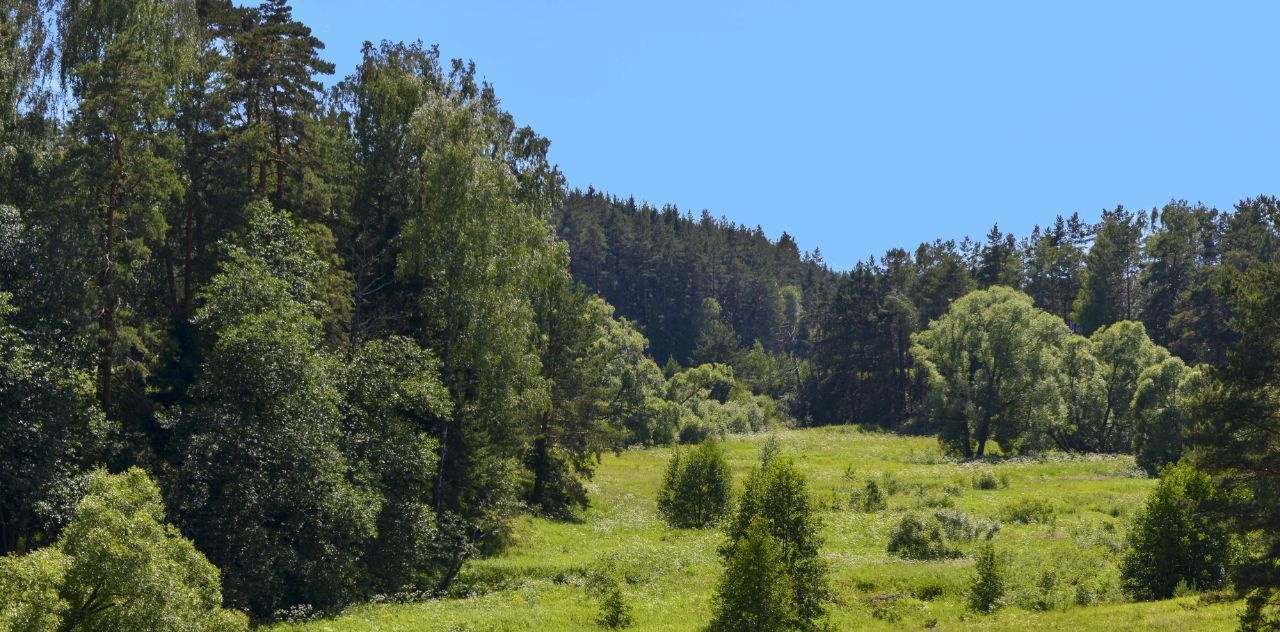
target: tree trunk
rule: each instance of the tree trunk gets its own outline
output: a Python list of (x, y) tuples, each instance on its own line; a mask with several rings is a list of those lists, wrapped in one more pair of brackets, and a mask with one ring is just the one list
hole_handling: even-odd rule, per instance
[(545, 495), (546, 485), (550, 467), (549, 456), (549, 443), (546, 433), (546, 415), (543, 414), (543, 434), (534, 442), (534, 458), (532, 466), (534, 476), (533, 487), (530, 501), (532, 505), (539, 506), (543, 503)]
[(988, 439), (991, 417), (989, 413), (984, 416), (978, 432), (978, 447), (975, 456), (977, 458), (982, 458), (985, 453), (985, 445)]
[(123, 158), (121, 154), (120, 142), (118, 138), (114, 143), (115, 165), (116, 172), (111, 185), (106, 205), (103, 210), (102, 261), (101, 281), (102, 303), (99, 315), (100, 360), (98, 370), (99, 376), (99, 396), (104, 412), (110, 416), (113, 400), (113, 382), (114, 358), (117, 333), (116, 311), (118, 306), (114, 285), (114, 261), (113, 257), (117, 217), (117, 206), (120, 194), (120, 182), (123, 172)]

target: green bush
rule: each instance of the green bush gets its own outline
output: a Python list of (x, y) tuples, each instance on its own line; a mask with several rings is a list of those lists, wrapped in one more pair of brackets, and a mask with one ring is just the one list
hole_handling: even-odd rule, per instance
[(999, 478), (992, 470), (983, 470), (974, 474), (972, 478), (972, 485), (974, 489), (983, 490), (995, 490), (1003, 487), (1007, 487), (1007, 479)]
[(972, 611), (983, 613), (991, 613), (1001, 606), (1006, 590), (1006, 564), (990, 543), (985, 543), (979, 547), (976, 559), (974, 576), (967, 594), (967, 604)]
[(852, 505), (856, 510), (870, 513), (884, 510), (887, 506), (885, 495), (881, 492), (880, 487), (874, 479), (867, 479), (863, 489), (853, 494)]
[(907, 559), (918, 560), (928, 560), (949, 559), (957, 557), (961, 554), (948, 545), (940, 525), (936, 521), (925, 519), (913, 514), (907, 514), (891, 530), (887, 551), (891, 554)]
[(0, 558), (0, 629), (30, 631), (57, 629), (227, 632), (247, 629), (247, 620), (242, 613), (222, 609), (219, 571), (172, 526), (164, 523), (164, 511), (158, 488), (145, 473), (135, 467), (120, 475), (93, 474), (85, 496), (78, 504), (73, 517), (55, 545), (26, 555)]
[[(784, 630), (808, 630), (816, 628), (816, 621), (825, 611), (825, 603), (831, 594), (826, 574), (827, 566), (821, 555), (820, 519), (810, 495), (806, 476), (787, 458), (775, 456), (752, 473), (746, 482), (738, 509), (726, 528), (728, 541), (721, 551), (728, 565), (732, 565), (744, 540), (751, 541), (750, 533), (759, 523), (766, 527), (782, 561), (778, 570), (785, 579), (789, 604), (787, 610), (794, 613)], [(728, 629), (780, 629), (767, 627), (727, 628)]]
[(1002, 525), (998, 522), (994, 522), (975, 517), (964, 512), (948, 509), (939, 509), (932, 514), (949, 540), (970, 542), (976, 540), (990, 540), (1000, 530)]
[(714, 427), (701, 421), (696, 421), (685, 425), (680, 429), (679, 436), (679, 443), (687, 445), (696, 445), (717, 434)]
[(633, 624), (633, 618), (630, 606), (626, 601), (619, 586), (615, 582), (606, 592), (601, 602), (601, 611), (596, 621), (600, 626), (609, 629), (621, 629), (629, 627)]
[(1059, 583), (1059, 578), (1057, 573), (1051, 569), (1046, 569), (1041, 574), (1036, 583), (1036, 591), (1032, 598), (1031, 609), (1039, 611), (1047, 611), (1055, 608), (1057, 601), (1056, 594)]
[(710, 438), (688, 453), (676, 451), (669, 462), (657, 499), (658, 510), (668, 523), (679, 528), (701, 528), (711, 525), (727, 514), (730, 508), (732, 492), (732, 475), (719, 444), (714, 438)]
[(712, 632), (738, 632), (746, 630), (777, 631), (797, 629), (799, 620), (792, 585), (786, 571), (786, 562), (782, 548), (772, 534), (766, 518), (754, 517), (744, 535), (735, 540), (726, 552), (725, 570), (713, 600), (713, 617), (708, 630)]
[(1054, 519), (1054, 505), (1046, 499), (1035, 497), (1024, 497), (1002, 507), (1001, 518), (1005, 521), (1026, 524), (1038, 523), (1043, 524), (1050, 524)]
[(1136, 599), (1148, 600), (1172, 597), (1178, 584), (1184, 582), (1202, 590), (1222, 586), (1226, 579), (1226, 569), (1231, 550), (1229, 535), (1225, 528), (1200, 513), (1200, 506), (1214, 499), (1215, 491), (1208, 476), (1183, 464), (1164, 469), (1160, 482), (1136, 517), (1127, 537), (1125, 553), (1121, 563), (1122, 586), (1125, 592)]

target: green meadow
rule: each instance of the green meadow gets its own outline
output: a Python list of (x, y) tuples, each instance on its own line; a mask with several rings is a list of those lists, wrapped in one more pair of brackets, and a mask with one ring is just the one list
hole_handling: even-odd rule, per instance
[[(1233, 630), (1239, 605), (1220, 594), (1188, 594), (1163, 602), (1129, 603), (1119, 588), (1118, 565), (1128, 523), (1156, 482), (1136, 468), (1131, 456), (1055, 456), (964, 463), (944, 458), (932, 437), (908, 437), (838, 427), (777, 432), (783, 451), (806, 472), (824, 521), (825, 554), (835, 595), (827, 619), (833, 629), (1053, 630)], [(337, 617), (275, 626), (278, 632), (577, 630), (598, 629), (602, 585), (618, 581), (634, 615), (633, 630), (685, 631), (702, 629), (711, 615), (711, 597), (720, 573), (719, 530), (683, 530), (667, 527), (656, 514), (655, 497), (671, 448), (635, 449), (605, 457), (594, 478), (590, 507), (574, 522), (526, 516), (517, 522), (509, 546), (502, 552), (469, 564), (448, 597), (409, 603), (377, 603), (354, 607)], [(1008, 563), (1010, 588), (1005, 607), (990, 616), (966, 611), (964, 592), (974, 571), (971, 553), (979, 540), (954, 543), (965, 555), (943, 561), (908, 561), (885, 553), (891, 527), (911, 511), (926, 517), (940, 513), (982, 530), (1000, 524), (992, 540)], [(755, 464), (763, 435), (731, 436), (724, 444), (738, 483)], [(872, 478), (885, 495), (888, 507), (874, 513), (851, 509), (852, 499)]]

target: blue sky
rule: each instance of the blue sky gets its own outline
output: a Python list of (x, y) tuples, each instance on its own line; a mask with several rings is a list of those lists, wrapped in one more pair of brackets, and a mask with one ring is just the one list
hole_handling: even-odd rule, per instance
[(994, 222), (1021, 235), (1061, 213), (1096, 218), (1103, 207), (1151, 208), (1178, 197), (1226, 209), (1242, 197), (1280, 193), (1280, 55), (1275, 46), (1280, 3), (1104, 2), (631, 2), (426, 2), (406, 0), (295, 0), (295, 12), (327, 45), (326, 56), (343, 76), (355, 68), (362, 40), (420, 40), (441, 45), (442, 56), (471, 58), (515, 117), (552, 139), (551, 153), (572, 186), (597, 189), (761, 225), (772, 238), (787, 230), (807, 250), (819, 246), (830, 265), (843, 269), (893, 246), (911, 247), (923, 240), (983, 236)]

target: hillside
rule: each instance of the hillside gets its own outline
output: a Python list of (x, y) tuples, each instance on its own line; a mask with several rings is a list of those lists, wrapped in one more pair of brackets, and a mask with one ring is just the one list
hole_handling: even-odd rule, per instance
[[(1155, 483), (1141, 474), (1128, 456), (1048, 457), (962, 464), (942, 458), (934, 439), (869, 433), (846, 427), (781, 431), (782, 449), (804, 469), (823, 508), (825, 551), (837, 596), (830, 619), (836, 629), (995, 629), (1151, 629), (1224, 630), (1233, 628), (1238, 603), (1202, 605), (1199, 597), (1149, 603), (1119, 603), (1117, 560), (1127, 522)], [(351, 632), (367, 630), (595, 630), (599, 602), (592, 592), (603, 574), (620, 578), (635, 615), (635, 630), (697, 630), (708, 621), (710, 596), (719, 573), (719, 531), (670, 529), (656, 515), (654, 498), (670, 449), (633, 449), (604, 459), (591, 490), (592, 506), (577, 523), (530, 517), (520, 519), (508, 551), (469, 566), (455, 586), (456, 597), (403, 605), (388, 604), (359, 606), (336, 618), (274, 627), (275, 632)], [(944, 510), (947, 506), (974, 519), (1004, 522), (992, 542), (1010, 557), (1014, 606), (989, 617), (975, 617), (963, 608), (963, 592), (972, 573), (972, 558), (930, 562), (900, 560), (884, 552), (890, 528), (905, 513)], [(889, 494), (887, 510), (867, 514), (847, 509), (852, 484), (846, 470), (860, 486), (866, 477), (875, 477)], [(754, 464), (763, 435), (732, 436), (725, 445), (738, 482)], [(1026, 499), (1047, 499), (1053, 508), (1045, 524), (1009, 522), (1009, 508)], [(992, 473), (999, 489), (975, 490), (975, 479)], [(1042, 613), (1031, 609), (1038, 600), (1050, 608)], [(1046, 572), (1052, 572), (1054, 587), (1046, 592)]]

